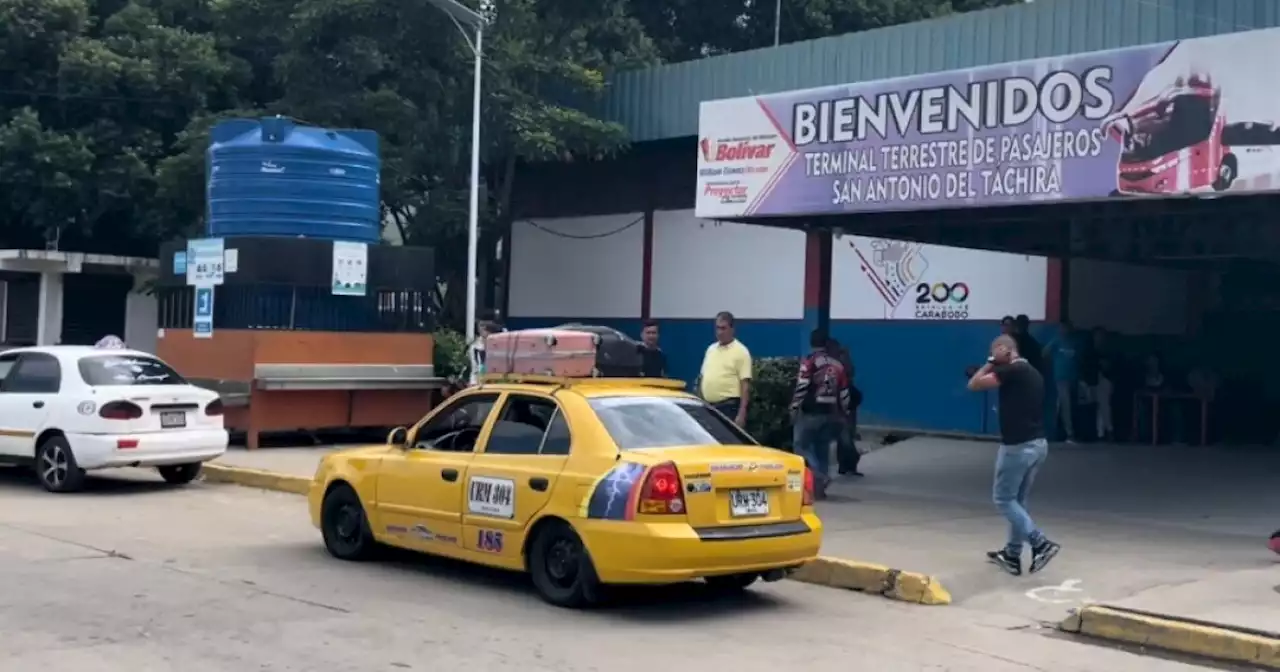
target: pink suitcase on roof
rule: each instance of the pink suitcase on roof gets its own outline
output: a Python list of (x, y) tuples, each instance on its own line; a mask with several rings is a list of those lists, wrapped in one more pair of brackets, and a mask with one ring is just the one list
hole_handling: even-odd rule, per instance
[(485, 338), (485, 364), (486, 374), (512, 374), (545, 375), (567, 377), (591, 377), (599, 374), (596, 368), (598, 339), (594, 334), (560, 329), (529, 329), (496, 333)]

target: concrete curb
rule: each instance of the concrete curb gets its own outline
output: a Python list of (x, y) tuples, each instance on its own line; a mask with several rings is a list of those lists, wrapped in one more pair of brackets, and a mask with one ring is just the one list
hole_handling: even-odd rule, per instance
[(926, 605), (949, 605), (952, 600), (950, 593), (943, 587), (936, 577), (910, 572), (906, 572), (885, 566), (833, 557), (821, 556), (800, 568), (790, 575), (791, 579), (813, 584), (873, 594), (903, 602)]
[(253, 469), (209, 463), (205, 463), (202, 470), (204, 480), (208, 482), (237, 484), (242, 486), (301, 495), (308, 495), (312, 478)]
[[(951, 596), (935, 577), (897, 570), (884, 566), (832, 557), (821, 556), (793, 572), (789, 578), (812, 584), (873, 594), (908, 603), (931, 605), (946, 605), (951, 603)], [(302, 495), (308, 495), (312, 479), (299, 476), (211, 463), (205, 463), (203, 470), (204, 481), (235, 484), (242, 486)]]
[(1242, 630), (1223, 625), (1185, 620), (1174, 617), (1099, 605), (1089, 605), (1078, 610), (1058, 625), (1059, 629), (1067, 633), (1188, 654), (1210, 659), (1280, 670), (1280, 635)]

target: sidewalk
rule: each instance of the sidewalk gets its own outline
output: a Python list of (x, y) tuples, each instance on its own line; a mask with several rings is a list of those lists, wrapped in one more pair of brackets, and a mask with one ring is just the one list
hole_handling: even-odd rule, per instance
[(262, 448), (252, 451), (233, 447), (215, 463), (230, 466), (274, 472), (294, 476), (310, 478), (314, 476), (321, 458), (326, 454), (350, 446), (318, 446), (299, 448)]

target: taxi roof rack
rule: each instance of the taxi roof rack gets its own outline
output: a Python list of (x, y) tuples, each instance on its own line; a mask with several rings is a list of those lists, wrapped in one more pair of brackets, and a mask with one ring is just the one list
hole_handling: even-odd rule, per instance
[(588, 386), (607, 387), (625, 385), (643, 386), (675, 390), (683, 390), (687, 387), (684, 381), (675, 379), (643, 377), (575, 377), (533, 374), (485, 374), (479, 377), (479, 385), (498, 383), (544, 385), (559, 387)]

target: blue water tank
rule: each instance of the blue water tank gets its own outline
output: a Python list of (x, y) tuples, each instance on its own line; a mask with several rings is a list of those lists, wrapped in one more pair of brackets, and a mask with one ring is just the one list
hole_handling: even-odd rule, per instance
[(289, 236), (379, 243), (381, 232), (379, 186), (380, 162), (377, 133), (366, 130), (334, 130), (296, 125), (290, 118), (270, 117), (259, 120), (243, 119), (224, 121), (213, 128), (206, 161), (208, 217), (207, 232), (210, 237), (251, 236)]

